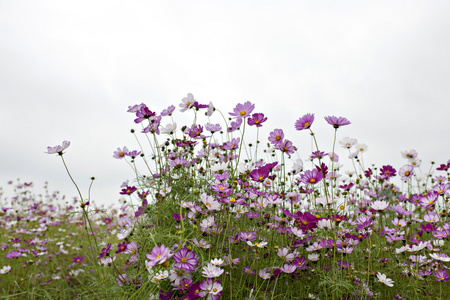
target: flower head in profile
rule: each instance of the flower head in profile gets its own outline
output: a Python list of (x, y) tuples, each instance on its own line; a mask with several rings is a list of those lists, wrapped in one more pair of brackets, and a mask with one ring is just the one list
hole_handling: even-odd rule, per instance
[(281, 151), (286, 153), (289, 156), (294, 153), (296, 149), (292, 142), (291, 141), (286, 139), (287, 140), (282, 141), (282, 142), (275, 145), (275, 149), (281, 150)]
[(63, 140), (62, 145), (58, 145), (53, 147), (47, 147), (47, 152), (44, 152), (50, 154), (55, 154), (62, 155), (64, 150), (68, 148), (70, 146), (70, 142), (68, 141), (64, 141)]
[(153, 267), (154, 266), (158, 264), (162, 264), (166, 261), (173, 256), (173, 254), (171, 250), (163, 244), (160, 247), (156, 246), (152, 249), (151, 254), (146, 254), (147, 259), (149, 260), (148, 264)]
[(314, 120), (314, 114), (310, 114), (308, 113), (306, 114), (296, 121), (295, 126), (296, 130), (300, 130), (299, 131), (306, 129), (309, 129), (312, 124)]
[(338, 127), (343, 126), (351, 124), (351, 122), (347, 119), (343, 117), (329, 116), (328, 116), (324, 118), (326, 120), (328, 124), (332, 125), (335, 129), (340, 128)]
[(230, 112), (229, 114), (234, 117), (237, 118), (245, 118), (249, 116), (251, 114), (255, 107), (256, 106), (249, 101), (248, 101), (243, 104), (237, 104), (232, 113)]
[(220, 276), (224, 271), (224, 270), (218, 267), (211, 263), (208, 263), (204, 268), (203, 266), (203, 271), (202, 273), (204, 277), (208, 278), (212, 278)]
[(268, 118), (263, 115), (265, 114), (259, 113), (255, 113), (249, 118), (248, 119), (248, 125), (252, 126), (254, 125), (258, 127), (262, 127), (262, 123), (264, 123), (267, 119)]
[(369, 205), (375, 210), (385, 210), (389, 205), (389, 203), (383, 200), (377, 200), (373, 202)]
[(182, 103), (178, 106), (182, 109), (179, 110), (182, 112), (184, 112), (192, 107), (193, 107), (195, 101), (194, 96), (190, 93), (189, 92), (186, 98), (185, 96), (182, 100)]
[(379, 281), (380, 282), (381, 282), (390, 287), (392, 287), (394, 282), (392, 279), (388, 278), (387, 277), (386, 275), (379, 272), (377, 273), (377, 277)]

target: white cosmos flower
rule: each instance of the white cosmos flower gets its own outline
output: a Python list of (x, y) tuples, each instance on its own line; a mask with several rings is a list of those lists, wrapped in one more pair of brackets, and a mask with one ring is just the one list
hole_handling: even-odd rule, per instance
[(430, 255), (433, 259), (445, 262), (449, 262), (450, 261), (450, 257), (445, 254), (439, 254), (431, 253)]
[(378, 280), (386, 285), (390, 287), (392, 287), (394, 282), (392, 279), (388, 278), (387, 277), (386, 275), (379, 272), (378, 271), (377, 276)]
[(375, 210), (385, 210), (389, 205), (389, 203), (383, 200), (384, 201), (377, 200), (370, 204), (370, 206)]
[(178, 125), (174, 122), (175, 123), (170, 123), (165, 126), (166, 127), (161, 127), (160, 133), (161, 132), (163, 134), (171, 134), (176, 130), (177, 126)]
[(4, 274), (8, 273), (11, 269), (11, 266), (7, 265), (9, 266), (5, 266), (1, 269), (0, 270), (0, 274)]
[(320, 257), (320, 254), (310, 254), (307, 256), (308, 260), (313, 261), (318, 261)]

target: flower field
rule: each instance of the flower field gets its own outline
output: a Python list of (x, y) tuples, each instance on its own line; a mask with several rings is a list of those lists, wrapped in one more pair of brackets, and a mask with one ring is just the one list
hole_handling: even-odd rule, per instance
[[(450, 161), (431, 166), (427, 173), (421, 171), (421, 161), (415, 150), (401, 152), (406, 162), (401, 166), (365, 166), (363, 159), (367, 146), (339, 133), (352, 123), (345, 117), (328, 116), (319, 122), (311, 112), (291, 121), (299, 135), (310, 135), (313, 152), (302, 160), (298, 155), (294, 136), (288, 138), (282, 129), (274, 128), (267, 137), (258, 132), (268, 118), (250, 102), (239, 103), (226, 115), (210, 104), (200, 104), (191, 93), (181, 100), (178, 112), (173, 104), (159, 114), (144, 104), (130, 106), (128, 111), (141, 129), (132, 131), (137, 141), (134, 151), (122, 146), (113, 153), (114, 158), (129, 165), (135, 171), (136, 177), (125, 181), (116, 193), (125, 199), (110, 207), (97, 207), (88, 194), (85, 198), (70, 173), (70, 164), (77, 159), (70, 156), (70, 141), (47, 149), (47, 153), (61, 158), (62, 167), (79, 192), (76, 198), (66, 199), (57, 192), (35, 195), (32, 183), (10, 182), (15, 188), (15, 196), (1, 194), (0, 229), (0, 299), (307, 299), (450, 299), (448, 267), (450, 261), (449, 234)], [(334, 133), (333, 149), (320, 149), (314, 130), (315, 126), (328, 126)], [(190, 114), (193, 122), (178, 127), (176, 113)], [(348, 156), (352, 163), (345, 169), (339, 157)]]

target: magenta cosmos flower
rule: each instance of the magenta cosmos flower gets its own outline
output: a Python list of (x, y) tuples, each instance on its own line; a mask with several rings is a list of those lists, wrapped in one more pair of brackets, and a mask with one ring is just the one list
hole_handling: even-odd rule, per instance
[(314, 114), (310, 114), (308, 113), (306, 114), (296, 121), (295, 126), (296, 130), (300, 130), (299, 131), (310, 128), (314, 120)]
[(310, 184), (314, 185), (321, 181), (323, 177), (321, 172), (319, 170), (315, 169), (311, 170), (307, 170), (302, 174), (301, 175), (301, 181), (306, 184)]
[(281, 151), (286, 153), (289, 156), (295, 152), (295, 147), (292, 142), (286, 139), (286, 140), (283, 141), (275, 145), (275, 149), (281, 150)]
[(340, 128), (338, 127), (343, 126), (351, 124), (351, 122), (345, 118), (344, 117), (328, 116), (323, 118), (328, 122), (328, 124), (332, 125), (335, 129)]
[(64, 141), (63, 140), (62, 145), (58, 145), (53, 147), (47, 147), (47, 152), (44, 152), (50, 154), (55, 154), (62, 155), (64, 150), (68, 148), (70, 146), (70, 142), (68, 141)]
[(449, 277), (445, 269), (437, 269), (439, 270), (433, 273), (433, 275), (438, 279), (435, 281), (448, 281), (449, 279)]
[(252, 126), (254, 125), (258, 127), (262, 127), (262, 123), (264, 123), (267, 119), (268, 118), (263, 115), (265, 114), (259, 113), (254, 113), (251, 118), (248, 119), (248, 125)]
[(184, 270), (188, 272), (194, 272), (198, 263), (198, 258), (195, 252), (191, 251), (186, 248), (181, 248), (173, 257), (175, 261), (174, 268)]
[(380, 170), (380, 179), (385, 179), (387, 180), (391, 178), (392, 177), (396, 176), (396, 171), (393, 167), (389, 165), (384, 165), (386, 166), (382, 166), (382, 168)]
[(249, 116), (254, 109), (255, 107), (255, 105), (248, 101), (243, 104), (237, 104), (232, 113), (230, 112), (229, 114), (234, 117), (239, 118), (245, 118)]

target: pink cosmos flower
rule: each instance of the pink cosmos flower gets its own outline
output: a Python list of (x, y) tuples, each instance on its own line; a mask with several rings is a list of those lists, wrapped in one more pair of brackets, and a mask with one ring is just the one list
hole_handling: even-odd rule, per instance
[(64, 150), (68, 148), (70, 146), (70, 142), (68, 141), (64, 141), (63, 140), (62, 145), (58, 145), (53, 147), (47, 147), (47, 152), (44, 152), (50, 154), (55, 154), (62, 155)]
[(296, 121), (295, 126), (296, 130), (300, 130), (299, 131), (306, 129), (309, 129), (312, 124), (314, 120), (314, 114), (310, 114), (308, 113), (306, 114)]
[(343, 126), (351, 124), (351, 122), (345, 118), (344, 117), (328, 116), (324, 118), (326, 120), (328, 124), (332, 125), (335, 129), (340, 128), (338, 127)]
[(276, 145), (282, 142), (284, 138), (284, 134), (282, 129), (276, 129), (270, 133), (268, 139), (271, 143), (272, 144)]
[(149, 260), (149, 264), (150, 266), (154, 266), (158, 264), (163, 264), (166, 260), (170, 259), (173, 255), (172, 251), (167, 247), (163, 244), (160, 247), (156, 246), (152, 249), (151, 254), (146, 254), (147, 259)]
[(234, 117), (237, 118), (245, 118), (249, 116), (251, 114), (255, 107), (255, 105), (248, 101), (243, 104), (237, 104), (232, 113), (230, 112), (229, 114)]
[(401, 180), (406, 181), (413, 176), (414, 172), (413, 169), (415, 168), (411, 165), (406, 165), (399, 169), (399, 174), (401, 178)]
[(198, 263), (198, 258), (195, 252), (191, 251), (186, 248), (181, 248), (173, 257), (175, 261), (174, 268), (184, 270), (188, 272), (194, 272)]
[(118, 150), (114, 152), (113, 157), (117, 159), (121, 159), (125, 157), (129, 151), (127, 147), (125, 145), (122, 150), (119, 146), (119, 148), (116, 149)]
[(287, 140), (282, 141), (282, 142), (275, 145), (275, 149), (281, 150), (281, 151), (286, 153), (289, 156), (295, 152), (295, 147), (291, 141), (286, 139)]
[(161, 113), (161, 116), (170, 116), (173, 112), (175, 110), (175, 106), (173, 105), (169, 106), (166, 110), (165, 108)]

